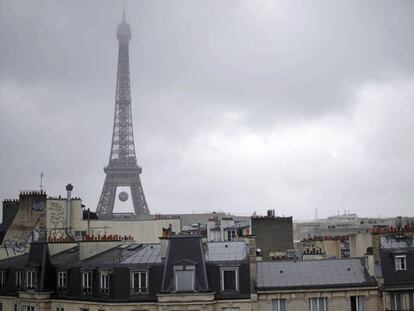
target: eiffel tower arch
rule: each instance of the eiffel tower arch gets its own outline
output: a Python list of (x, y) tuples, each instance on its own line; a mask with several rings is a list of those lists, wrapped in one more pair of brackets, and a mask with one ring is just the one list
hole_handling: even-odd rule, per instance
[(102, 218), (109, 218), (113, 217), (113, 211), (115, 202), (118, 198), (122, 201), (127, 200), (128, 196), (116, 198), (117, 187), (129, 187), (131, 191), (131, 199), (135, 215), (148, 215), (149, 211), (140, 178), (142, 170), (137, 164), (134, 141), (131, 104), (130, 83), (129, 56), (129, 42), (131, 38), (131, 32), (130, 27), (125, 18), (125, 12), (124, 10), (122, 22), (118, 25), (117, 34), (119, 45), (117, 76), (116, 86), (115, 109), (113, 127), (112, 142), (109, 163), (104, 170), (106, 176), (97, 209), (97, 214)]

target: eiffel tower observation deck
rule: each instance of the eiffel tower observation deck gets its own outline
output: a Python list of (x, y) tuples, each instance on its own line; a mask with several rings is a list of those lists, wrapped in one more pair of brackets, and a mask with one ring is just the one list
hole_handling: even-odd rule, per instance
[(123, 202), (127, 201), (129, 197), (128, 193), (124, 191), (119, 193), (117, 198), (117, 189), (120, 187), (126, 187), (130, 189), (130, 194), (135, 215), (148, 215), (149, 211), (141, 183), (140, 176), (142, 169), (137, 164), (134, 141), (131, 104), (130, 80), (129, 59), (129, 42), (131, 38), (131, 32), (130, 27), (125, 18), (125, 11), (124, 9), (122, 22), (118, 25), (117, 34), (117, 38), (119, 42), (119, 49), (116, 87), (115, 106), (112, 141), (109, 163), (104, 170), (106, 176), (99, 202), (96, 210), (100, 218), (112, 218), (115, 201), (119, 200)]

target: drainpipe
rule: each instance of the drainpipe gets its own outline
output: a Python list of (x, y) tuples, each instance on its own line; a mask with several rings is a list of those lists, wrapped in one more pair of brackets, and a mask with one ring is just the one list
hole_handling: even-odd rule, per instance
[(66, 223), (65, 230), (67, 237), (72, 236), (71, 229), (70, 231), (71, 225), (71, 220), (70, 222), (71, 216), (71, 192), (73, 189), (72, 183), (71, 185), (70, 183), (66, 185), (67, 194), (66, 205)]
[(87, 212), (88, 212), (87, 227), (87, 234), (90, 235), (90, 208), (88, 208)]

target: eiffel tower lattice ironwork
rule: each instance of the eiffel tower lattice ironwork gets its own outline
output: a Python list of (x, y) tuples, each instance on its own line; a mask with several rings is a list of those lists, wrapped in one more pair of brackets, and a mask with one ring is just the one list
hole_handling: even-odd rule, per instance
[(131, 105), (130, 82), (129, 59), (129, 42), (131, 38), (130, 26), (126, 23), (124, 10), (122, 23), (118, 25), (117, 34), (119, 46), (116, 91), (114, 120), (111, 150), (109, 162), (108, 166), (104, 169), (106, 176), (99, 202), (97, 208), (97, 214), (102, 218), (112, 217), (118, 187), (130, 187), (131, 193), (131, 197), (135, 215), (148, 215), (149, 211), (141, 183), (140, 176), (142, 169), (137, 164), (134, 142)]

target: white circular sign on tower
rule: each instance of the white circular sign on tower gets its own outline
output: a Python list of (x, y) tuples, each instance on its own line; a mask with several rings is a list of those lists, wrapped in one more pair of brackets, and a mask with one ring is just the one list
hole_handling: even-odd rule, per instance
[(120, 201), (125, 202), (128, 200), (128, 196), (129, 197), (127, 192), (123, 191), (119, 193), (118, 197)]

